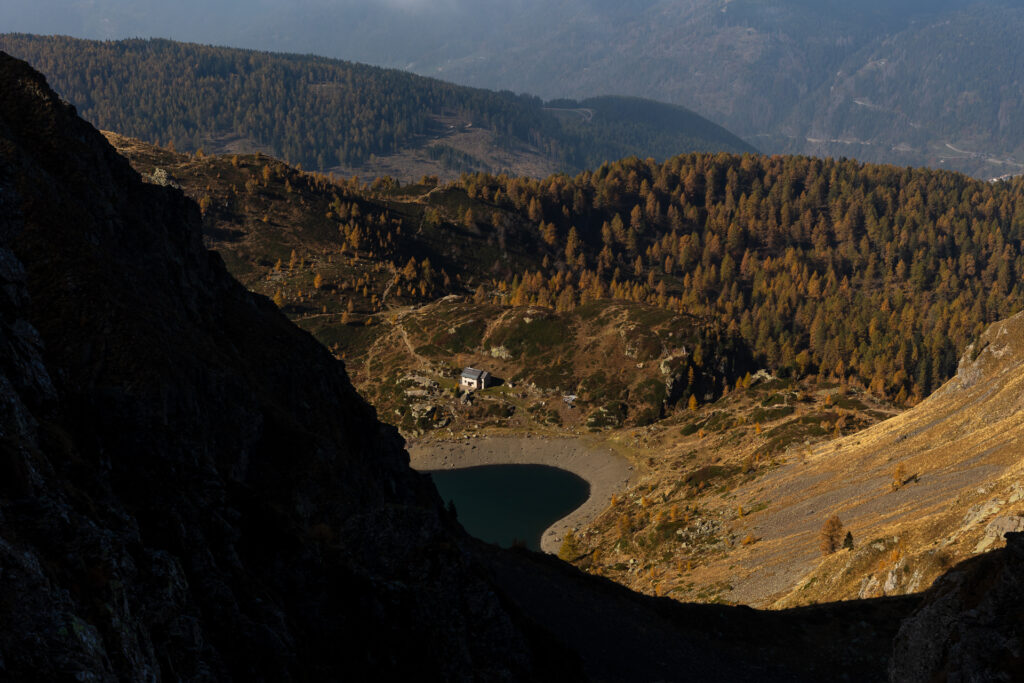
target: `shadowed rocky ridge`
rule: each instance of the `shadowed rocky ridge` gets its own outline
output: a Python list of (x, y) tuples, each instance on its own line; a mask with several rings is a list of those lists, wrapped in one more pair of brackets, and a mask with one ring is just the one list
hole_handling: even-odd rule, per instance
[(443, 516), (433, 487), (409, 470), (400, 438), (355, 394), (340, 363), (263, 299), (252, 295), (227, 275), (218, 256), (202, 248), (198, 208), (178, 192), (148, 185), (27, 66), (3, 55), (0, 67), (0, 191), (3, 249), (3, 443), (0, 452), (0, 563), (3, 579), (0, 622), (0, 677), (96, 680), (267, 680), (393, 676), (454, 678), (467, 671), (514, 678), (539, 669), (529, 631), (509, 615)]
[(1024, 533), (1007, 533), (1005, 549), (972, 558), (939, 579), (928, 592), (928, 598), (914, 615), (903, 622), (896, 639), (889, 672), (890, 680), (911, 682), (945, 680), (997, 681), (1002, 680), (1022, 680), (1024, 674)]
[[(918, 654), (928, 606), (947, 601), (951, 625), (965, 606), (960, 585), (984, 585), (986, 566), (964, 567), (967, 580), (926, 595), (914, 622), (903, 621), (922, 603), (919, 595), (761, 613), (746, 608), (686, 605), (640, 596), (551, 559), (491, 548), (471, 540), (445, 514), (431, 485), (409, 469), (400, 438), (354, 392), (341, 363), (265, 301), (229, 278), (218, 256), (202, 248), (199, 210), (177, 190), (147, 184), (27, 66), (0, 53), (0, 628), (0, 678), (12, 680), (575, 680), (875, 680), (885, 675), (897, 630), (904, 625), (897, 653), (925, 673), (957, 665)], [(1020, 599), (1006, 572), (994, 576), (1003, 605)], [(1014, 556), (1003, 550), (988, 561), (1009, 564)], [(1014, 639), (1005, 619), (991, 627)]]

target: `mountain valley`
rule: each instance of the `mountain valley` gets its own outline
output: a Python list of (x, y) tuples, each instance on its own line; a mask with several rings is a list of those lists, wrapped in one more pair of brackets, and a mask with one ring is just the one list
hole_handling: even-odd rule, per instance
[[(774, 612), (650, 599), (539, 554), (490, 548), (465, 536), (422, 476), (412, 472), (396, 431), (381, 423), (352, 387), (340, 363), (285, 318), (267, 298), (249, 293), (228, 275), (220, 258), (202, 247), (200, 207), (172, 188), (145, 182), (24, 63), (0, 54), (0, 197), (3, 225), (4, 448), (0, 454), (0, 560), (5, 586), (0, 603), (0, 671), (13, 680), (322, 680), (384, 678), (447, 680), (471, 676), (499, 680), (670, 679), (681, 671), (710, 680), (813, 680), (836, 673), (858, 680), (885, 676), (892, 644), (902, 629), (927, 628), (929, 595)], [(1013, 568), (1007, 551), (996, 551), (984, 573), (1005, 585), (993, 568)], [(960, 665), (957, 660), (928, 662), (926, 673)], [(946, 590), (937, 599), (957, 599), (961, 592)], [(988, 672), (992, 665), (971, 662), (973, 671)]]
[[(1024, 179), (985, 183), (956, 173), (715, 149), (639, 160), (627, 145), (684, 134), (674, 110), (643, 104), (649, 118), (637, 140), (622, 139), (638, 103), (618, 99), (516, 103), (552, 117), (564, 145), (574, 127), (607, 116), (591, 130), (594, 154), (622, 153), (620, 161), (555, 167), (584, 147), (532, 145), (534, 177), (517, 175), (475, 147), (480, 113), (465, 109), (437, 119), (452, 164), (488, 158), (483, 167), (362, 180), (287, 164), (237, 139), (208, 154), (195, 138), (179, 152), (115, 132), (97, 133), (26, 64), (0, 52), (0, 245), (4, 404), (0, 413), (0, 571), (9, 587), (0, 596), (0, 675), (20, 680), (320, 680), (355, 679), (674, 680), (685, 674), (703, 680), (991, 680), (1021, 675), (1019, 606), (1024, 598), (1024, 480), (1019, 463), (1024, 369)], [(526, 435), (598, 445), (630, 463), (634, 475), (593, 521), (564, 535), (557, 557), (470, 539), (425, 477), (409, 469), (405, 438), (421, 446)], [(498, 381), (474, 393), (457, 388), (465, 365), (488, 369)], [(545, 140), (548, 121), (503, 150)], [(477, 94), (512, 107), (504, 94)], [(149, 48), (192, 50), (158, 41)]]
[[(485, 215), (493, 203), (450, 204), (460, 185), (405, 186), (381, 179), (374, 188), (299, 173), (265, 158), (182, 156), (109, 133), (108, 138), (146, 175), (160, 168), (207, 208), (205, 237), (248, 287), (278, 299), (287, 314), (344, 359), (354, 382), (385, 419), (420, 441), (526, 434), (582, 438), (612, 449), (637, 467), (637, 480), (602, 515), (567, 541), (561, 555), (579, 566), (641, 591), (688, 601), (720, 601), (776, 607), (919, 592), (956, 562), (999, 544), (991, 529), (1011, 526), (1016, 505), (1011, 450), (955, 445), (915, 457), (947, 439), (933, 426), (914, 439), (906, 423), (948, 422), (955, 410), (935, 407), (946, 388), (906, 412), (894, 390), (868, 376), (789, 371), (774, 375), (754, 340), (711, 316), (672, 311), (652, 299), (563, 298), (516, 294), (517, 284), (498, 281), (505, 261), (515, 272), (544, 267), (535, 260), (560, 258), (513, 221), (464, 224), (464, 207)], [(333, 211), (323, 189), (358, 208), (362, 226), (392, 225), (383, 241), (352, 250), (336, 217), (315, 228), (299, 215)], [(853, 535), (853, 549), (822, 557), (820, 527), (835, 513)], [(273, 167), (255, 213), (244, 199), (223, 200), (228, 185)], [(463, 366), (486, 367), (503, 383), (468, 396), (456, 390), (457, 375)], [(437, 237), (417, 214), (438, 211)], [(445, 253), (454, 233), (464, 251)], [(982, 431), (986, 419), (953, 430)], [(973, 353), (968, 345), (958, 368), (969, 367)], [(505, 250), (492, 230), (504, 225)], [(371, 253), (388, 246), (384, 261)]]

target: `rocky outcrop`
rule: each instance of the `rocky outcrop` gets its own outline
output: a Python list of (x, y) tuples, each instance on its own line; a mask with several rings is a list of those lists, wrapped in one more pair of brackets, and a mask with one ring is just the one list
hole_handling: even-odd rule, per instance
[(1007, 548), (968, 560), (939, 579), (928, 593), (921, 607), (902, 623), (894, 645), (889, 674), (890, 680), (910, 683), (940, 680), (977, 681), (1001, 681), (1024, 680), (1024, 542), (1024, 533), (1006, 533)]
[(968, 390), (979, 383), (992, 383), (1002, 376), (1019, 370), (1024, 361), (1024, 341), (1020, 333), (1024, 323), (1024, 313), (1019, 313), (1011, 317), (992, 324), (985, 330), (977, 341), (968, 346), (959, 361), (956, 377), (933, 394), (937, 396)]

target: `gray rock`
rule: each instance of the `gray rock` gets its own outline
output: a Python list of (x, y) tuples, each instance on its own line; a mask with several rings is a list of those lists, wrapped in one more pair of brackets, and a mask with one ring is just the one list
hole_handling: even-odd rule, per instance
[(1007, 548), (970, 560), (940, 578), (926, 594), (922, 606), (902, 622), (896, 638), (889, 668), (889, 680), (895, 683), (922, 683), (939, 680), (978, 681), (1018, 681), (1024, 671), (1020, 663), (1024, 656), (1024, 630), (1020, 619), (1024, 608), (1024, 534), (1011, 532), (1007, 536)]

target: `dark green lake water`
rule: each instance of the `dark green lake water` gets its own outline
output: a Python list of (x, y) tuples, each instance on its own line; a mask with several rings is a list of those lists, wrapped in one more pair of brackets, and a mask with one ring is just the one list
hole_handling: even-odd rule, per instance
[(480, 539), (507, 547), (517, 540), (523, 541), (530, 549), (539, 550), (541, 535), (550, 525), (583, 504), (589, 496), (589, 484), (577, 475), (561, 469), (539, 465), (489, 465), (452, 470), (437, 470), (429, 472), (443, 500), (454, 502), (459, 521), (470, 534)]

